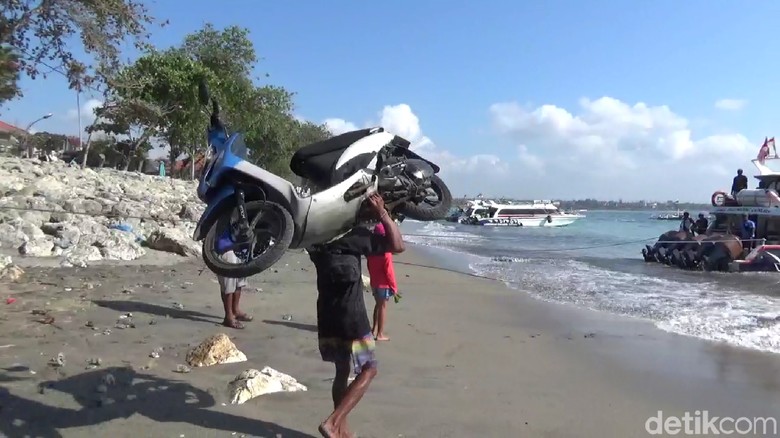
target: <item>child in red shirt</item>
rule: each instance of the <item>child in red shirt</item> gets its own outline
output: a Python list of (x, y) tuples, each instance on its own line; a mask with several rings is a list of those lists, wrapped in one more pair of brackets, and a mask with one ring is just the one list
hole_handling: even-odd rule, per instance
[[(384, 333), (387, 304), (390, 298), (397, 294), (397, 286), (394, 271), (392, 253), (387, 252), (382, 255), (371, 256), (367, 256), (367, 265), (370, 276), (370, 283), (376, 303), (373, 312), (373, 325), (372, 332), (377, 341), (386, 341), (390, 338)], [(380, 223), (375, 227), (374, 232), (380, 235), (385, 236), (384, 226)]]

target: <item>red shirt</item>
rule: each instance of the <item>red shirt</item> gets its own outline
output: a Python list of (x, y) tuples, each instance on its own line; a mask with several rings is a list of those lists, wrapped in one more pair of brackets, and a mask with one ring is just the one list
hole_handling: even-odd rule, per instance
[(368, 256), (366, 257), (368, 270), (370, 275), (370, 284), (372, 288), (388, 288), (397, 293), (397, 285), (394, 272), (392, 253), (387, 252), (382, 255)]

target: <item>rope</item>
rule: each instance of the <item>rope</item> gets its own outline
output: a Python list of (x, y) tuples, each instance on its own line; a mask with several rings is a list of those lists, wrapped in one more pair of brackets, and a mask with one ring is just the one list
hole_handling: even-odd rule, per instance
[[(701, 243), (699, 244), (707, 243), (730, 242), (735, 241), (735, 239), (725, 239), (721, 240), (709, 240), (703, 241), (691, 240), (669, 241), (659, 241), (655, 243), (665, 243), (663, 244), (672, 243)], [(764, 241), (767, 239), (762, 238), (758, 238), (744, 239), (734, 236), (738, 241)]]
[(521, 284), (523, 283), (518, 281), (504, 280), (500, 279), (483, 275), (465, 272), (447, 268), (429, 265), (393, 260), (393, 264), (411, 266), (429, 269), (449, 272), (470, 277), (489, 280), (501, 282), (511, 284)]
[(82, 216), (95, 217), (120, 218), (125, 219), (135, 219), (162, 222), (187, 222), (196, 223), (197, 221), (188, 219), (178, 218), (157, 218), (153, 216), (145, 216), (123, 215), (109, 212), (97, 214), (89, 213), (81, 213), (62, 210), (45, 209), (41, 208), (27, 207), (0, 206), (0, 210), (9, 210), (30, 211), (48, 213), (70, 214)]
[[(121, 215), (117, 213), (102, 213), (98, 214), (88, 213), (82, 213), (30, 207), (0, 206), (0, 210), (32, 211), (46, 213), (61, 213), (92, 217), (104, 217), (112, 219), (135, 219), (148, 221), (165, 222), (185, 222), (196, 223), (197, 221), (188, 219), (178, 218), (159, 218), (152, 216)], [(649, 237), (641, 239), (624, 241), (614, 243), (597, 245), (566, 248), (544, 249), (528, 249), (527, 251), (546, 253), (555, 252), (576, 251), (614, 247), (638, 244), (654, 240), (658, 237)], [(693, 240), (686, 240), (682, 241), (658, 241), (655, 243), (668, 244), (695, 243), (704, 243), (704, 242)], [(403, 237), (432, 237), (426, 234), (403, 233)], [(708, 240), (707, 243), (726, 242), (733, 241), (733, 239), (726, 239), (722, 240)], [(763, 241), (766, 239), (739, 239), (742, 241)]]

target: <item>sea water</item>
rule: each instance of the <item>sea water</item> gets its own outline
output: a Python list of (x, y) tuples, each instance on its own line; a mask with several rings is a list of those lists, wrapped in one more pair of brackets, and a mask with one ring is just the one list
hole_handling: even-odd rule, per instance
[(509, 286), (543, 300), (573, 304), (581, 307), (651, 320), (658, 328), (676, 333), (729, 343), (749, 348), (780, 353), (780, 273), (716, 273), (688, 271), (643, 261), (641, 251), (645, 243), (652, 244), (663, 232), (679, 227), (678, 222), (650, 219), (651, 212), (590, 211), (586, 217), (567, 227), (547, 228), (484, 227), (441, 222), (426, 223), (406, 220), (401, 227), (406, 241), (425, 246), (424, 250), (445, 267), (501, 280)]

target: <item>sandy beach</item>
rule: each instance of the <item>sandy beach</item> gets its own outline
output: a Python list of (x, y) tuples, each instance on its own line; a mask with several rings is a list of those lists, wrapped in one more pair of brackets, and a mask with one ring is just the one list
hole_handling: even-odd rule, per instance
[[(317, 437), (317, 424), (330, 412), (331, 365), (320, 362), (316, 340), (314, 269), (305, 253), (291, 252), (273, 269), (251, 279), (251, 290), (242, 300), (243, 308), (255, 318), (243, 331), (218, 326), (222, 316), (216, 280), (198, 261), (154, 253), (129, 265), (107, 264), (83, 268), (29, 267), (19, 283), (1, 283), (0, 345), (0, 435), (11, 437), (147, 437)], [(496, 282), (439, 269), (423, 249), (410, 245), (395, 267), (404, 299), (390, 307), (388, 332), (392, 341), (379, 344), (379, 376), (349, 421), (359, 437), (646, 437), (645, 422), (660, 411), (666, 416), (704, 410), (718, 416), (770, 416), (780, 412), (780, 360), (776, 356), (662, 332), (646, 322), (536, 300)], [(268, 366), (291, 375), (310, 389), (306, 392), (270, 394), (239, 405), (227, 405), (227, 383), (242, 370)], [(248, 362), (194, 369), (188, 373), (175, 372), (189, 349), (209, 335), (226, 332), (248, 357)], [(106, 372), (117, 378), (104, 395), (95, 391)], [(116, 328), (117, 319), (131, 312), (134, 327)], [(58, 369), (46, 364), (61, 352), (66, 364)], [(100, 357), (100, 366), (90, 368), (89, 361)]]

